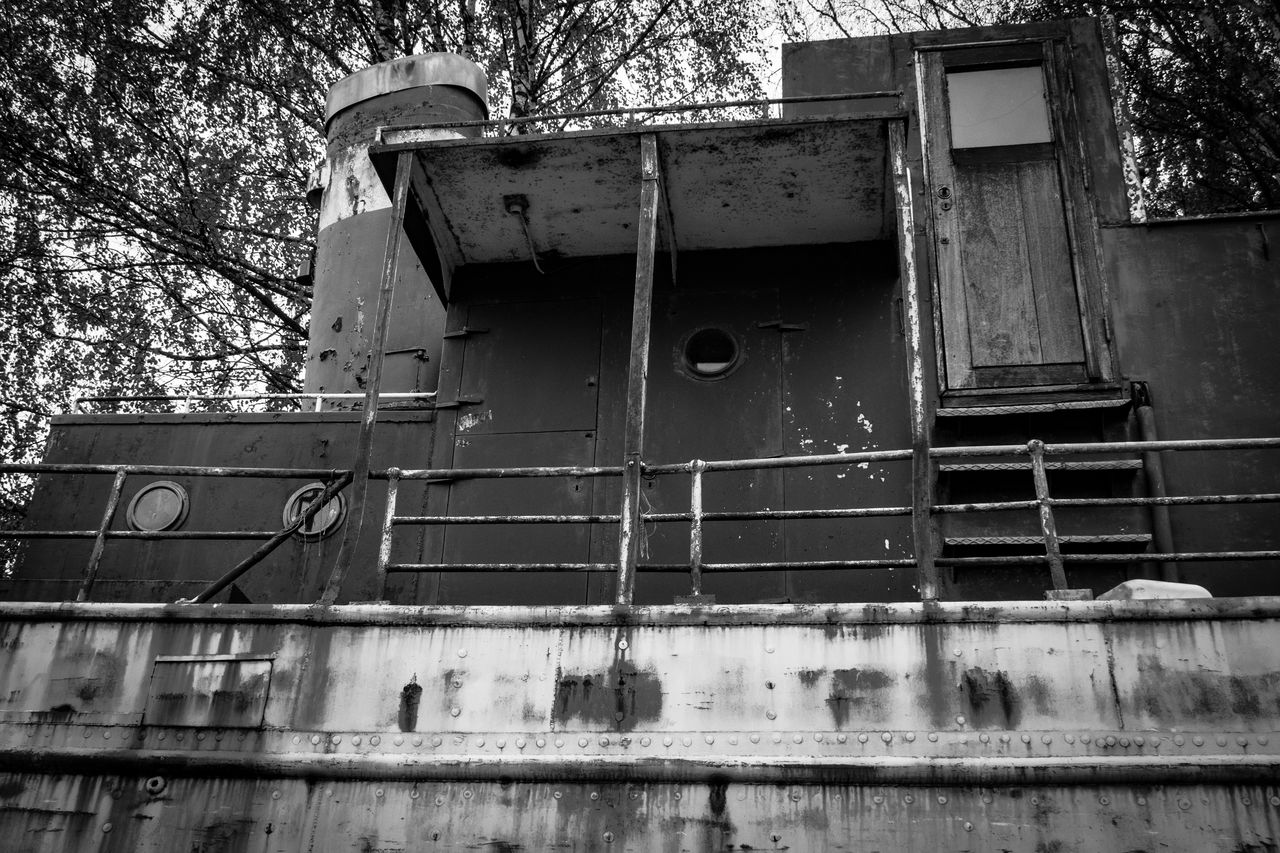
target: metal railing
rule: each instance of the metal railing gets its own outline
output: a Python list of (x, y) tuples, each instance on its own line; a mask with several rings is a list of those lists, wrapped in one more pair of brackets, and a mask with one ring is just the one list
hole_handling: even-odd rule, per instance
[[(681, 117), (687, 122), (692, 117), (720, 113), (727, 120), (744, 118), (771, 119), (776, 106), (779, 119), (784, 107), (825, 103), (877, 100), (893, 100), (892, 113), (902, 109), (902, 90), (880, 90), (874, 91), (701, 102), (667, 105), (653, 105), (567, 112), (519, 117), (444, 122), (414, 123), (379, 127), (376, 134), (376, 144), (392, 146), (416, 141), (413, 132), (427, 130), (475, 130), (484, 135), (504, 136), (519, 133), (564, 131), (573, 128), (656, 126), (670, 122), (671, 117)], [(540, 125), (547, 125), (548, 131), (533, 131)], [(659, 117), (667, 122), (655, 122)], [(437, 137), (423, 137), (425, 141)]]
[(1024, 510), (1034, 510), (1038, 513), (1043, 554), (967, 557), (939, 557), (936, 562), (941, 566), (1047, 565), (1053, 592), (1068, 591), (1064, 563), (1104, 563), (1280, 560), (1280, 550), (1063, 554), (1063, 536), (1058, 532), (1054, 509), (1072, 507), (1159, 507), (1279, 502), (1280, 493), (1220, 494), (1169, 496), (1090, 498), (1053, 498), (1049, 490), (1047, 457), (1124, 452), (1133, 453), (1153, 453), (1185, 451), (1259, 450), (1280, 448), (1280, 438), (1251, 438), (1247, 439), (1102, 442), (1062, 444), (1048, 444), (1035, 438), (1024, 445), (977, 446), (930, 449), (932, 459), (1025, 456), (1029, 459), (1035, 492), (1034, 500), (984, 502), (933, 505), (930, 512), (937, 514), (978, 513)]
[[(977, 565), (1047, 565), (1053, 592), (1068, 591), (1065, 563), (1126, 563), (1280, 559), (1280, 550), (1197, 552), (1064, 554), (1054, 512), (1059, 507), (1177, 506), (1280, 502), (1280, 493), (1230, 494), (1151, 497), (1053, 498), (1050, 492), (1046, 457), (1125, 452), (1208, 451), (1280, 448), (1280, 438), (1255, 439), (1048, 444), (1036, 439), (1026, 444), (931, 448), (930, 459), (1009, 457), (1027, 457), (1035, 491), (1035, 499), (929, 505), (931, 515), (1020, 511), (1036, 511), (1040, 528), (1041, 554), (971, 557), (938, 557), (936, 565), (950, 567)], [(707, 512), (703, 509), (703, 478), (706, 473), (912, 460), (910, 449), (853, 453), (718, 461), (693, 460), (686, 463), (642, 466), (645, 476), (690, 475), (690, 512), (641, 513), (642, 522), (688, 522), (690, 526), (688, 564), (639, 564), (638, 570), (648, 572), (689, 572), (692, 596), (701, 595), (703, 572), (916, 568), (916, 560), (828, 560), (734, 563), (709, 563), (704, 560), (703, 525), (707, 522), (912, 516), (913, 506), (856, 507), (809, 510), (778, 510)], [(388, 496), (381, 532), (377, 587), (384, 594), (388, 574), (453, 571), (617, 572), (616, 563), (392, 563), (390, 558), (394, 528), (404, 525), (501, 524), (619, 524), (620, 514), (541, 515), (396, 516), (397, 483), (402, 479), (447, 482), (471, 478), (576, 477), (622, 476), (623, 468), (531, 468), (388, 470), (373, 475), (389, 479)]]
[[(229, 394), (147, 395), (86, 396), (74, 398), (73, 413), (86, 413), (86, 406), (90, 405), (98, 407), (123, 403), (172, 403), (177, 413), (188, 413), (193, 411), (192, 404), (196, 402), (211, 403), (286, 401), (294, 403), (299, 411), (322, 412), (325, 401), (351, 401), (362, 405), (367, 395), (363, 393), (300, 392), (296, 393)], [(379, 402), (407, 401), (420, 401), (424, 403), (435, 401), (436, 391), (423, 392), (383, 392), (379, 394)]]
[[(323, 469), (228, 468), (182, 466), (43, 464), (2, 464), (0, 473), (53, 474), (113, 474), (114, 478), (100, 525), (92, 530), (0, 530), (4, 539), (91, 538), (95, 544), (76, 600), (88, 599), (108, 539), (264, 539), (264, 545), (189, 602), (207, 602), (310, 520), (352, 477), (352, 471)], [(1049, 489), (1050, 458), (1097, 454), (1280, 449), (1280, 437), (1218, 440), (1104, 442), (1049, 445), (1037, 439), (1025, 444), (931, 448), (931, 460), (1004, 457), (1025, 458), (1034, 483), (1034, 499), (926, 505), (931, 516), (1000, 512), (1034, 512), (1038, 520), (1040, 553), (967, 557), (936, 557), (936, 565), (947, 567), (1024, 565), (1047, 566), (1051, 593), (1068, 591), (1065, 564), (1279, 560), (1280, 550), (1064, 553), (1062, 546), (1071, 539), (1057, 531), (1056, 508), (1161, 507), (1280, 502), (1280, 492), (1141, 497), (1055, 498)], [(846, 570), (917, 567), (916, 559), (822, 560), (731, 563), (707, 562), (704, 547), (704, 524), (776, 520), (910, 517), (917, 511), (913, 505), (787, 510), (706, 511), (703, 484), (707, 474), (823, 466), (857, 466), (877, 462), (911, 462), (913, 450), (891, 450), (848, 453), (642, 465), (644, 477), (690, 476), (688, 512), (643, 512), (640, 517), (644, 523), (689, 523), (689, 558), (687, 563), (642, 563), (637, 568), (644, 572), (689, 573), (692, 596), (702, 595), (704, 573), (792, 570)], [(325, 492), (292, 524), (279, 531), (150, 531), (110, 529), (128, 475), (201, 476), (325, 480)], [(471, 479), (583, 478), (622, 477), (624, 466), (533, 466), (460, 469), (389, 469), (369, 472), (369, 479), (387, 481), (387, 498), (380, 531), (375, 590), (385, 600), (388, 575), (443, 572), (618, 572), (615, 562), (501, 563), (404, 563), (391, 561), (394, 529), (405, 526), (512, 524), (521, 525), (620, 524), (620, 513), (496, 515), (397, 515), (400, 482), (418, 480), (434, 486)]]
[[(77, 601), (89, 600), (108, 539), (157, 540), (266, 540), (264, 544), (194, 598), (192, 602), (201, 603), (209, 600), (240, 577), (311, 520), (352, 479), (349, 471), (329, 469), (309, 469), (101, 464), (0, 463), (0, 474), (111, 474), (113, 479), (98, 528), (79, 530), (0, 530), (0, 539), (92, 539), (94, 544), (77, 593)], [(211, 477), (326, 480), (325, 490), (294, 521), (279, 530), (114, 530), (111, 525), (119, 506), (128, 475), (184, 477)]]

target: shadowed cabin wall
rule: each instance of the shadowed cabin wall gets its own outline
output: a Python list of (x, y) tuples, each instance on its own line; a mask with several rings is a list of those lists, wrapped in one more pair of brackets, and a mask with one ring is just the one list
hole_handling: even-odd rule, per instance
[[(349, 469), (359, 419), (356, 413), (320, 413), (61, 416), (55, 420), (44, 459), (51, 464), (68, 463)], [(112, 539), (106, 544), (92, 596), (94, 601), (171, 601), (193, 595), (254, 551), (262, 540), (149, 541)], [(129, 530), (126, 515), (130, 500), (147, 484), (161, 479), (179, 483), (190, 496), (189, 512), (177, 530), (277, 531), (282, 527), (284, 506), (294, 491), (314, 480), (130, 475), (110, 528)], [(340, 530), (317, 542), (290, 539), (236, 583), (240, 591), (254, 603), (315, 602), (332, 566), (341, 537)], [(0, 598), (12, 600), (73, 600), (92, 551), (93, 539), (26, 541), (14, 580), (0, 581)], [(112, 474), (40, 476), (29, 512), (29, 527), (36, 529), (94, 530), (100, 523), (112, 482)], [(429, 459), (434, 413), (429, 411), (380, 412), (372, 466), (424, 467)], [(365, 535), (355, 558), (358, 568), (344, 592), (344, 601), (367, 601), (375, 597), (372, 572), (377, 550), (377, 530), (384, 512), (385, 484), (376, 480), (370, 484)], [(406, 482), (400, 486), (399, 504), (406, 512), (422, 505), (423, 485)], [(409, 533), (400, 538), (399, 547), (412, 549), (417, 539)], [(395, 559), (413, 559), (415, 554), (396, 551)]]
[[(891, 243), (834, 247), (679, 254), (678, 284), (672, 284), (665, 257), (659, 258), (652, 327), (644, 457), (651, 464), (909, 447), (908, 406), (895, 255)], [(463, 270), (456, 280), (448, 328), (472, 332), (447, 338), (443, 356), (439, 400), (463, 402), (441, 410), (435, 466), (542, 465), (616, 465), (620, 463), (634, 259), (542, 260), (548, 274), (540, 277), (528, 263)], [(708, 563), (835, 559), (902, 559), (910, 557), (909, 523), (901, 518), (830, 521), (707, 522), (704, 559)], [(713, 511), (909, 505), (909, 464), (876, 465), (708, 474), (704, 480), (704, 510)], [(449, 562), (615, 562), (617, 525), (591, 526), (468, 526), (433, 532), (430, 553)], [(616, 513), (620, 500), (617, 479), (461, 482), (432, 494), (433, 514)], [(705, 587), (721, 603), (759, 601), (903, 600), (915, 598), (910, 570), (860, 572), (755, 572), (707, 576)], [(611, 601), (614, 577), (565, 573), (509, 576), (497, 585), (484, 575), (449, 574), (418, 578), (415, 599), (421, 603), (582, 603)], [(696, 380), (683, 367), (683, 345), (694, 331), (714, 327), (728, 331), (740, 344), (740, 362), (721, 380)], [(646, 524), (641, 564), (688, 562), (688, 523)], [(689, 477), (674, 475), (645, 481), (646, 510), (688, 512)], [(640, 603), (666, 602), (689, 592), (687, 575), (640, 572), (636, 595)]]
[[(1121, 361), (1127, 378), (1149, 382), (1161, 439), (1188, 439), (1263, 437), (1280, 434), (1280, 373), (1277, 369), (1276, 324), (1280, 309), (1280, 215), (1264, 214), (1216, 219), (1173, 221), (1101, 230)], [(1280, 508), (1275, 504), (1172, 508), (1175, 545), (1181, 550), (1280, 550)], [(1274, 492), (1280, 489), (1280, 455), (1276, 451), (1164, 453), (1164, 464), (1170, 494), (1207, 494), (1229, 492)], [(1180, 569), (1184, 580), (1204, 586), (1218, 596), (1280, 594), (1276, 562), (1186, 564)]]

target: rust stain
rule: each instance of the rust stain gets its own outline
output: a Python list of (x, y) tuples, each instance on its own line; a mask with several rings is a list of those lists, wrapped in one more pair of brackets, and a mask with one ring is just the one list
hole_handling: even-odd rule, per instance
[(852, 711), (864, 709), (872, 700), (874, 692), (890, 687), (894, 682), (894, 677), (882, 670), (849, 668), (832, 671), (831, 690), (825, 702), (837, 728), (844, 728)]
[(1022, 699), (1010, 681), (1007, 671), (1000, 670), (992, 672), (979, 667), (973, 667), (965, 671), (961, 684), (969, 705), (971, 724), (978, 728), (1016, 728), (1019, 724), (1022, 712)]
[(593, 674), (588, 673), (564, 675), (558, 677), (553, 715), (556, 722), (578, 721), (584, 723), (609, 725), (620, 731), (630, 731), (640, 722), (654, 720), (660, 717), (663, 704), (661, 682), (656, 673), (637, 670), (633, 664), (622, 662), (607, 673)]
[(417, 730), (418, 713), (423, 688), (417, 684), (416, 675), (414, 675), (401, 691), (397, 720), (398, 725), (401, 731), (409, 732)]
[(1224, 723), (1238, 719), (1248, 720), (1271, 719), (1280, 713), (1280, 671), (1251, 675), (1237, 675), (1213, 671), (1179, 671), (1166, 668), (1157, 655), (1143, 655), (1138, 658), (1137, 670), (1140, 674), (1132, 689), (1132, 699), (1139, 709), (1157, 720), (1176, 720), (1191, 716), (1204, 723), (1215, 722)]

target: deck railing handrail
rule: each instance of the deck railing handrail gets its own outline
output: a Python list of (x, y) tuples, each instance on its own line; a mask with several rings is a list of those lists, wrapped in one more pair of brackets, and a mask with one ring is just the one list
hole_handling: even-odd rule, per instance
[[(1177, 506), (1280, 502), (1280, 492), (1236, 493), (1144, 497), (1054, 498), (1049, 491), (1046, 457), (1107, 453), (1248, 450), (1280, 449), (1280, 437), (1071, 443), (1047, 443), (1034, 439), (1026, 444), (938, 447), (929, 450), (930, 459), (1009, 457), (1027, 457), (1035, 488), (1035, 499), (960, 503), (928, 503), (930, 515), (1036, 510), (1044, 554), (937, 558), (937, 565), (1046, 565), (1050, 571), (1051, 592), (1067, 591), (1064, 563), (1239, 561), (1280, 559), (1280, 551), (1265, 550), (1063, 554), (1053, 510), (1060, 507)], [(911, 516), (913, 506), (858, 507), (794, 510), (704, 511), (703, 504), (704, 475), (717, 472), (912, 461), (911, 450), (879, 450), (842, 453), (641, 465), (645, 476), (690, 475), (690, 510), (686, 512), (644, 512), (640, 518), (647, 523), (690, 523), (689, 563), (651, 563), (638, 566), (644, 572), (689, 572), (693, 596), (702, 595), (702, 573), (800, 569), (913, 568), (915, 559), (711, 563), (703, 560), (703, 523), (752, 520), (820, 519)], [(378, 556), (376, 590), (385, 598), (387, 576), (392, 573), (517, 571), (522, 572), (617, 572), (616, 562), (521, 563), (392, 563), (392, 538), (396, 527), (486, 524), (619, 524), (619, 513), (451, 515), (397, 515), (398, 484), (405, 480), (442, 484), (468, 479), (574, 478), (623, 476), (623, 466), (501, 466), (488, 468), (388, 469), (369, 471), (369, 479), (387, 480), (387, 497)], [(325, 480), (329, 498), (350, 481), (352, 471), (329, 469), (57, 463), (0, 463), (0, 474), (111, 474), (115, 477), (101, 525), (95, 530), (0, 530), (0, 539), (93, 538), (95, 542), (78, 600), (88, 598), (107, 539), (265, 539), (269, 541), (227, 575), (239, 576), (314, 516), (329, 499), (315, 501), (299, 519), (282, 531), (145, 531), (109, 529), (128, 475), (240, 477)], [(206, 601), (230, 583), (225, 577), (192, 601)]]
[(584, 119), (622, 117), (634, 122), (637, 115), (652, 116), (713, 111), (717, 110), (782, 106), (860, 100), (896, 99), (900, 105), (904, 93), (900, 90), (876, 90), (871, 91), (729, 100), (667, 105), (653, 105), (572, 111), (559, 113), (487, 119), (416, 123), (378, 127), (375, 143), (382, 144), (386, 132), (446, 129), (466, 129), (495, 130), (501, 133), (505, 128), (540, 123), (559, 124), (563, 125)]
[[(298, 401), (300, 411), (304, 400), (312, 404), (314, 412), (322, 412), (324, 401), (337, 400), (364, 401), (367, 396), (363, 393), (331, 392), (297, 392), (293, 393), (242, 393), (220, 394), (150, 395), (109, 395), (76, 397), (73, 401), (72, 409), (74, 413), (85, 413), (85, 405), (130, 402), (171, 402), (179, 405), (178, 413), (190, 412), (192, 402), (249, 402), (279, 400)], [(379, 401), (413, 400), (432, 401), (438, 395), (435, 391), (419, 392), (380, 392)]]

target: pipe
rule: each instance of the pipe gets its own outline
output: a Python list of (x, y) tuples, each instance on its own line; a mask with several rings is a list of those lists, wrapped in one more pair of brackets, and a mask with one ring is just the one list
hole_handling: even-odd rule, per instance
[[(1132, 382), (1133, 402), (1140, 435), (1143, 441), (1158, 441), (1159, 439), (1149, 386), (1147, 382)], [(1157, 551), (1168, 553), (1176, 551), (1172, 529), (1170, 513), (1167, 505), (1151, 504), (1150, 511), (1154, 543)], [(1142, 452), (1142, 459), (1149, 497), (1162, 498), (1167, 497), (1167, 489), (1161, 454), (1156, 450)], [(1160, 578), (1165, 581), (1178, 582), (1180, 575), (1176, 564), (1163, 560), (1160, 564)]]

